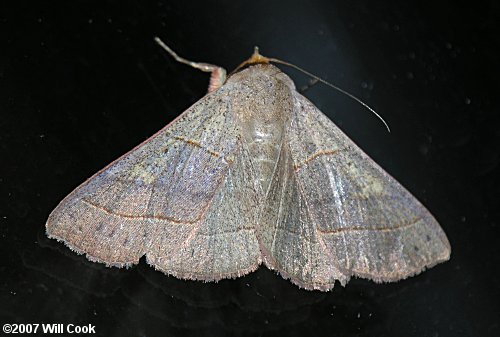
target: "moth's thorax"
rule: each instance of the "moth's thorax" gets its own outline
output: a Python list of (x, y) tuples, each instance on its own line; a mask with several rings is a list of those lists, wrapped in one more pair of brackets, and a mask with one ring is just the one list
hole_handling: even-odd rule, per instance
[(294, 85), (290, 78), (274, 66), (266, 64), (259, 64), (248, 68), (232, 76), (227, 83), (233, 97), (233, 109), (240, 124), (242, 139), (253, 161), (256, 175), (256, 183), (261, 186), (263, 193), (267, 192), (270, 180), (278, 159), (285, 132), (286, 126), (290, 121), (293, 104), (293, 93), (295, 89)]

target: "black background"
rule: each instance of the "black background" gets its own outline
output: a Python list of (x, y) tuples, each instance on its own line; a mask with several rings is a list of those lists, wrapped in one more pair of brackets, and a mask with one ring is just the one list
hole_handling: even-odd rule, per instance
[[(500, 336), (499, 257), (499, 124), (494, 120), (499, 110), (498, 95), (500, 18), (498, 1), (318, 1), (301, 2), (247, 1), (189, 2), (111, 0), (105, 1), (54, 1), (4, 2), (0, 5), (0, 254), (0, 323), (56, 323), (93, 324), (100, 336), (232, 336), (236, 335), (395, 336)], [(452, 246), (452, 259), (413, 278), (391, 284), (378, 284), (358, 278), (327, 293), (303, 291), (264, 267), (246, 277), (212, 284), (177, 280), (155, 271), (143, 262), (128, 270), (112, 269), (90, 262), (44, 235), (44, 224), (49, 213), (66, 194), (102, 167), (151, 135), (204, 95), (209, 76), (171, 60), (152, 40), (157, 34), (180, 54), (191, 59), (214, 63), (232, 70), (250, 55), (255, 44), (264, 55), (280, 58), (300, 66), (352, 92), (382, 114), (393, 130), (390, 135), (371, 113), (348, 98), (323, 85), (315, 85), (304, 93), (360, 146), (429, 208), (447, 233)], [(300, 88), (309, 78), (283, 67)]]

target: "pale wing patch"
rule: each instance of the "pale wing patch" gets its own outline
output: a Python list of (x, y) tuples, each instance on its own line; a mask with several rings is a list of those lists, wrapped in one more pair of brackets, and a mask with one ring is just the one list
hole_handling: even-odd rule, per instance
[(186, 278), (208, 280), (217, 280), (224, 278), (241, 276), (257, 268), (261, 260), (259, 247), (255, 234), (255, 227), (258, 205), (257, 196), (252, 183), (253, 179), (247, 155), (239, 149), (235, 160), (228, 170), (220, 187), (216, 192), (203, 219), (195, 224), (196, 228), (190, 232), (184, 231), (180, 239), (175, 227), (166, 228), (161, 226), (156, 227), (151, 236), (152, 240), (151, 247), (147, 254), (147, 261), (157, 268), (181, 278)]
[(91, 178), (66, 197), (50, 215), (47, 224), (47, 234), (65, 243), (80, 253), (86, 253), (89, 259), (117, 266), (122, 266), (137, 263), (140, 257), (146, 254), (149, 262), (162, 271), (182, 277), (209, 280), (242, 275), (256, 268), (260, 262), (260, 253), (254, 232), (255, 193), (246, 182), (250, 173), (241, 161), (233, 162), (234, 157), (243, 159), (237, 145), (237, 126), (234, 122), (229, 103), (231, 99), (226, 91), (220, 90), (201, 100), (189, 109), (174, 122), (133, 150), (114, 162)]
[(295, 176), (293, 164), (288, 145), (285, 143), (281, 148), (280, 156), (273, 177), (268, 195), (263, 201), (257, 232), (265, 264), (271, 269), (277, 270), (284, 278), (288, 278), (294, 283), (303, 288), (310, 289), (328, 290), (332, 288), (337, 279), (343, 284), (347, 282), (348, 276), (342, 274), (332, 260), (332, 256), (326, 254), (320, 236), (316, 229), (307, 205), (308, 201), (306, 197), (301, 191), (301, 187)]
[[(306, 99), (297, 94), (295, 115), (288, 134), (294, 165), (301, 167), (295, 171), (298, 183), (302, 188), (303, 197), (307, 200), (307, 210), (311, 215), (311, 219), (324, 244), (325, 249), (324, 253), (335, 256), (332, 261), (345, 275), (357, 275), (380, 281), (392, 281), (415, 274), (430, 266), (449, 258), (450, 246), (444, 233), (432, 215), (407, 191), (367, 156), (325, 116)], [(317, 153), (331, 153), (331, 155), (314, 156)], [(304, 157), (313, 158), (303, 165)], [(306, 131), (314, 128), (316, 131), (308, 135)]]

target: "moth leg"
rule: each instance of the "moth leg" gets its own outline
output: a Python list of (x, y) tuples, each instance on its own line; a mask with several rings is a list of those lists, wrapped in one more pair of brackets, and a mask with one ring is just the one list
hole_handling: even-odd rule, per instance
[(308, 90), (319, 82), (317, 79), (313, 78), (309, 80), (307, 84), (299, 88), (301, 89), (297, 90), (299, 91), (299, 93), (303, 94)]
[(190, 61), (179, 56), (169, 47), (164, 43), (157, 37), (155, 37), (155, 41), (173, 57), (177, 61), (181, 63), (186, 64), (192, 67), (200, 70), (206, 72), (210, 72), (211, 74), (208, 90), (209, 93), (214, 91), (220, 88), (225, 82), (227, 73), (225, 69), (219, 66), (214, 65), (210, 64)]

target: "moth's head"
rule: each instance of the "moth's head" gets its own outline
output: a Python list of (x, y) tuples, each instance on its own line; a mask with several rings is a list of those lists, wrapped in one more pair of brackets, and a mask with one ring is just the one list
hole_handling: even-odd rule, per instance
[(259, 64), (265, 63), (263, 64), (268, 64), (270, 61), (270, 59), (264, 56), (262, 56), (259, 52), (259, 48), (260, 47), (256, 46), (254, 47), (254, 51), (251, 57), (242, 64), (248, 65)]
[(259, 48), (255, 45), (254, 50), (254, 51), (250, 58), (245, 61), (239, 65), (236, 69), (232, 71), (230, 75), (231, 75), (241, 70), (246, 67), (257, 64), (269, 64), (271, 60), (271, 59), (261, 55), (259, 52)]
[[(246, 60), (242, 63), (227, 76), (225, 71), (222, 67), (218, 67), (214, 70), (212, 70), (212, 75), (210, 81), (209, 88), (208, 92), (212, 92), (216, 90), (226, 83), (231, 78), (235, 75), (240, 75), (240, 73), (249, 68), (255, 66), (261, 66), (260, 69), (264, 69), (267, 67), (275, 68), (271, 64), (274, 60), (274, 59), (263, 56), (259, 53), (259, 48), (255, 45), (254, 51), (250, 58)], [(223, 72), (221, 76), (221, 71)], [(293, 88), (294, 86), (292, 82)]]

